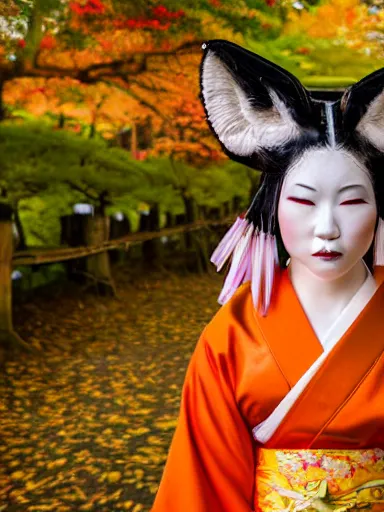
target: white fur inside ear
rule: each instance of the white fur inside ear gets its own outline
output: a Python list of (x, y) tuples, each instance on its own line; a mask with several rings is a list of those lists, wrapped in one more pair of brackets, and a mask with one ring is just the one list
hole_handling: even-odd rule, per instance
[(380, 150), (384, 150), (384, 90), (371, 102), (365, 114), (360, 120), (356, 128), (356, 130)]
[(268, 110), (259, 110), (251, 105), (250, 99), (237, 83), (223, 62), (212, 52), (208, 52), (203, 64), (202, 77), (202, 91), (209, 120), (219, 139), (229, 151), (240, 156), (251, 156), (256, 150), (275, 147), (291, 140), (300, 135), (300, 128), (294, 120), (286, 106), (272, 89), (268, 91), (274, 106)]

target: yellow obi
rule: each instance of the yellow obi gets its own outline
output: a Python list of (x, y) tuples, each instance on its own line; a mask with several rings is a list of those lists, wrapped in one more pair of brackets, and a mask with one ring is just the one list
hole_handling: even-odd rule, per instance
[(338, 512), (364, 510), (384, 511), (384, 449), (350, 450), (277, 450), (260, 448), (257, 453), (256, 490), (257, 500), (255, 506), (255, 512), (337, 511)]

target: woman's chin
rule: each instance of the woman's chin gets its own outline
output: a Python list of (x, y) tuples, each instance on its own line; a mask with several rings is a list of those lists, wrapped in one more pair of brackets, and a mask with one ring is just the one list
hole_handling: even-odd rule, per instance
[(307, 274), (306, 270), (320, 280), (327, 281), (337, 280), (346, 274), (353, 266), (343, 257), (336, 258), (327, 260), (322, 258), (312, 257), (313, 259), (306, 261), (301, 260), (300, 265), (297, 265), (295, 271), (300, 273), (300, 267), (304, 270), (303, 274)]
[(351, 270), (354, 265), (340, 259), (341, 260), (323, 262), (319, 262), (315, 265), (311, 265), (310, 271), (314, 275), (319, 279), (326, 281), (331, 281), (340, 279), (344, 276)]

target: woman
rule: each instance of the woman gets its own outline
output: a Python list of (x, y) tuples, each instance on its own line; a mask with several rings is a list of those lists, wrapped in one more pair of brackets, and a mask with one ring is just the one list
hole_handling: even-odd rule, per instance
[[(262, 171), (262, 185), (245, 217), (237, 220), (212, 257), (219, 270), (231, 255), (231, 266), (219, 299), (223, 306), (203, 331), (190, 363), (183, 390), (179, 420), (152, 512), (233, 512), (270, 511), (384, 509), (384, 276), (379, 267), (383, 265), (384, 167), (384, 69), (375, 72), (348, 89), (341, 100), (331, 104), (315, 101), (295, 77), (268, 61), (229, 42), (217, 40), (205, 44), (201, 75), (202, 99), (211, 128), (229, 157)], [(278, 260), (284, 260), (279, 272)]]

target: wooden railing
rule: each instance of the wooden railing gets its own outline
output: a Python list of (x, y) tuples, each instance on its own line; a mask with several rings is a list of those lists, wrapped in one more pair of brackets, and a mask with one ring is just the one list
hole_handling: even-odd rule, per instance
[(59, 262), (88, 256), (111, 250), (118, 249), (122, 247), (126, 250), (132, 245), (141, 243), (145, 241), (167, 236), (167, 237), (187, 232), (219, 225), (229, 225), (235, 221), (235, 217), (231, 216), (217, 221), (209, 220), (198, 220), (193, 223), (164, 229), (157, 231), (133, 233), (113, 240), (106, 241), (101, 244), (92, 246), (82, 246), (70, 248), (66, 248), (60, 247), (56, 249), (45, 249), (47, 248), (21, 251), (17, 251), (13, 254), (12, 263), (13, 267), (24, 265), (32, 265)]
[(23, 347), (27, 350), (32, 349), (19, 336), (14, 329), (12, 314), (12, 268), (24, 265), (35, 265), (66, 261), (89, 256), (100, 255), (110, 250), (118, 249), (122, 247), (126, 250), (132, 245), (141, 243), (161, 237), (166, 237), (206, 228), (228, 225), (235, 221), (235, 217), (231, 216), (217, 221), (209, 220), (198, 220), (193, 223), (154, 231), (133, 233), (120, 238), (106, 241), (97, 245), (93, 245), (77, 247), (60, 247), (52, 249), (48, 248), (12, 252), (13, 243), (12, 226), (11, 221), (0, 222), (1, 241), (0, 246), (0, 288), (2, 292), (0, 296), (0, 357), (2, 346)]

